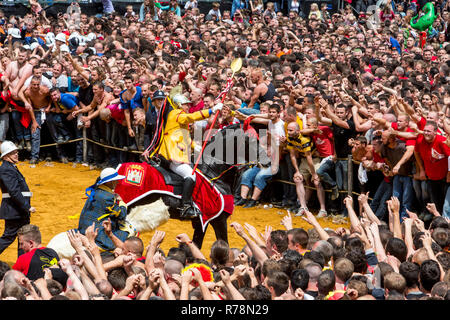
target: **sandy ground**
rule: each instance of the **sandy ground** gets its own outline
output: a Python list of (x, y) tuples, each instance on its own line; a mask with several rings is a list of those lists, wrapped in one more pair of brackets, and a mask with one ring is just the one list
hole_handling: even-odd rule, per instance
[[(46, 245), (54, 235), (78, 227), (78, 220), (69, 217), (80, 213), (85, 202), (85, 189), (94, 183), (100, 172), (99, 170), (91, 170), (87, 167), (78, 165), (54, 163), (47, 164), (43, 162), (32, 168), (27, 162), (20, 162), (18, 166), (33, 193), (32, 204), (37, 210), (31, 217), (31, 223), (39, 226), (42, 234), (42, 244)], [(254, 226), (259, 232), (264, 232), (266, 226), (270, 226), (274, 229), (285, 229), (280, 223), (282, 218), (287, 214), (287, 210), (274, 208), (266, 209), (262, 208), (248, 209), (237, 207), (232, 216), (228, 219), (229, 223), (236, 221), (243, 224), (247, 222)], [(193, 233), (190, 222), (175, 220), (171, 220), (157, 229), (166, 232), (166, 237), (161, 247), (166, 253), (170, 247), (179, 245), (174, 237), (181, 233), (186, 233), (191, 237)], [(17, 240), (0, 255), (0, 260), (4, 261), (11, 265), (16, 261), (17, 255)], [(216, 239), (212, 228), (208, 227), (202, 250), (203, 254), (208, 258), (211, 246)], [(230, 247), (241, 248), (246, 244), (230, 227), (229, 232)], [(318, 219), (322, 226), (334, 229), (342, 226), (348, 228), (348, 224), (335, 224), (329, 219)], [(293, 223), (294, 227), (308, 228), (312, 227), (300, 217), (293, 217)], [(153, 231), (140, 235), (146, 246), (153, 235)], [(4, 229), (4, 220), (0, 220), (0, 235)]]

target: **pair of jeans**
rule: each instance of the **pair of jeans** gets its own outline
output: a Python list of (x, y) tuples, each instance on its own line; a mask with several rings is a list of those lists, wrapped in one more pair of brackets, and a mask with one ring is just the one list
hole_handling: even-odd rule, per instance
[(393, 179), (393, 196), (399, 199), (400, 205), (400, 221), (402, 222), (404, 217), (407, 217), (406, 209), (411, 210), (414, 197), (413, 191), (412, 178), (408, 176), (395, 175)]
[(2, 142), (6, 140), (6, 135), (9, 129), (9, 113), (5, 112), (4, 113), (0, 113), (0, 142)]
[(34, 132), (35, 133), (31, 133), (31, 159), (34, 160), (38, 160), (39, 158), (40, 147), (41, 141), (41, 137), (40, 132), (41, 134), (41, 128), (38, 128), (42, 126), (42, 114), (40, 110), (37, 111), (34, 111), (35, 119), (38, 124), (39, 125)]
[(66, 138), (70, 137), (70, 133), (65, 124), (64, 121), (67, 117), (65, 114), (61, 113), (52, 113), (54, 112), (47, 114), (47, 125), (49, 129), (50, 133), (52, 137), (55, 142), (60, 138)]
[(384, 179), (377, 189), (370, 204), (370, 206), (375, 215), (381, 220), (383, 220), (384, 219), (387, 212), (387, 206), (386, 201), (390, 199), (392, 195), (393, 189), (393, 188), (392, 184), (387, 182)]
[[(82, 130), (77, 127), (77, 119), (67, 120), (69, 114), (57, 113), (48, 113), (47, 116), (47, 125), (49, 129), (50, 134), (52, 138), (56, 143), (59, 138), (63, 138), (71, 139), (71, 130), (75, 135), (74, 139), (82, 138)], [(78, 140), (75, 144), (75, 157), (77, 162), (82, 162), (83, 158), (83, 142)], [(56, 148), (57, 154), (59, 158), (65, 157), (65, 153), (62, 145), (57, 145)]]
[(242, 176), (241, 185), (245, 185), (251, 189), (254, 186), (258, 188), (258, 189), (262, 191), (266, 186), (268, 181), (272, 176), (272, 170), (270, 166), (267, 168), (260, 168), (256, 165), (255, 167), (248, 169), (244, 172)]
[(28, 142), (31, 138), (31, 129), (30, 127), (26, 128), (21, 124), (20, 120), (22, 116), (22, 113), (14, 109), (11, 113), (13, 126), (15, 133), (15, 137), (18, 143), (22, 140), (27, 140)]
[(321, 180), (325, 185), (330, 187), (333, 188), (337, 185), (336, 181), (331, 177), (330, 172), (334, 172), (336, 166), (335, 162), (329, 159), (330, 160), (325, 160), (321, 165), (317, 171), (317, 173)]
[(258, 114), (260, 113), (260, 110), (259, 109), (251, 108), (242, 108), (238, 109), (239, 112), (245, 115), (249, 115)]
[(337, 160), (335, 165), (336, 181), (337, 185), (340, 190), (348, 190), (348, 160)]

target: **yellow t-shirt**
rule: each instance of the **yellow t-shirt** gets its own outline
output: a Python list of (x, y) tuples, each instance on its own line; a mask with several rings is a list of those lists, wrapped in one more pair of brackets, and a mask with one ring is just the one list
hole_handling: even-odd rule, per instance
[[(286, 145), (287, 150), (295, 149), (302, 153), (304, 153), (312, 150), (313, 143), (311, 139), (311, 138), (304, 136), (300, 134), (297, 138), (290, 138), (287, 133), (287, 128), (288, 124), (289, 123), (285, 122)], [(303, 128), (303, 122), (301, 118), (297, 115), (296, 121), (298, 124), (301, 131)]]

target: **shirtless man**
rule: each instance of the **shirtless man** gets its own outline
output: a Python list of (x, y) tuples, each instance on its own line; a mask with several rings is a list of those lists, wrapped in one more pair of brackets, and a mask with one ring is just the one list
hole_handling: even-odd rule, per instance
[(348, 143), (352, 148), (352, 155), (354, 160), (360, 162), (364, 161), (365, 160), (371, 160), (373, 150), (373, 146), (372, 145), (367, 143), (367, 139), (363, 136), (359, 136), (355, 139), (351, 138)]
[[(90, 104), (79, 109), (72, 113), (73, 118), (78, 116), (76, 115), (82, 114), (81, 121), (87, 129), (87, 134), (88, 138), (101, 143), (106, 142), (105, 138), (106, 126), (107, 124), (99, 118), (99, 114), (102, 109), (111, 104), (113, 100), (115, 100), (113, 93), (109, 93), (104, 90), (104, 86), (102, 82), (95, 82), (92, 86), (93, 98)], [(102, 166), (102, 161), (106, 161), (105, 155), (107, 152), (105, 148), (94, 144), (88, 144), (88, 156), (92, 165)]]
[(33, 65), (28, 62), (29, 54), (27, 49), (21, 48), (16, 61), (12, 61), (7, 67), (5, 71), (5, 75), (10, 82), (10, 91), (14, 100), (20, 100), (18, 95), (20, 90), (25, 82), (32, 74)]
[(145, 112), (147, 112), (150, 107), (150, 103), (151, 99), (150, 98), (153, 93), (150, 90), (150, 84), (146, 84), (148, 83), (141, 85), (142, 91), (142, 101), (143, 107)]
[(31, 133), (31, 157), (30, 164), (35, 164), (38, 162), (40, 147), (40, 131), (42, 122), (41, 115), (41, 109), (45, 109), (49, 107), (51, 103), (49, 91), (48, 87), (44, 85), (41, 85), (41, 78), (33, 76), (29, 88), (23, 91), (23, 101), (27, 110), (29, 111), (32, 120)]
[(262, 103), (268, 100), (272, 100), (275, 94), (275, 88), (271, 82), (265, 80), (261, 69), (257, 70), (253, 70), (250, 76), (250, 81), (257, 85), (253, 91), (250, 102), (247, 108), (253, 108), (256, 102)]
[(87, 106), (73, 112), (72, 115), (75, 118), (79, 114), (89, 113), (81, 118), (82, 122), (84, 123), (86, 127), (89, 127), (92, 120), (98, 117), (100, 110), (104, 108), (111, 103), (111, 101), (115, 99), (112, 93), (105, 92), (104, 85), (100, 82), (96, 82), (92, 88), (94, 95), (92, 102)]
[(142, 91), (141, 87), (134, 86), (133, 79), (129, 76), (125, 76), (124, 79), (126, 89), (120, 93), (120, 97), (122, 105), (125, 111), (125, 118), (127, 122), (128, 131), (129, 137), (135, 137), (135, 133), (131, 125), (131, 113), (137, 108), (144, 108), (142, 101)]
[(16, 61), (3, 62), (5, 63), (6, 69), (4, 75), (7, 80), (12, 97), (11, 105), (14, 107), (13, 112), (13, 117), (14, 127), (16, 128), (16, 132), (21, 132), (21, 135), (17, 137), (20, 149), (24, 148), (26, 143), (28, 150), (31, 150), (31, 145), (29, 140), (30, 132), (29, 128), (25, 128), (20, 121), (23, 116), (23, 114), (28, 112), (23, 107), (22, 101), (19, 96), (19, 92), (28, 77), (29, 78), (32, 74), (33, 65), (28, 62), (29, 53), (27, 49), (21, 48)]

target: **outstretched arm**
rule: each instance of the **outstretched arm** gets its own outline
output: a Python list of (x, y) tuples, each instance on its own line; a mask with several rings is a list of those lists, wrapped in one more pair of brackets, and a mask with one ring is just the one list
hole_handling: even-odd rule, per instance
[(124, 249), (123, 242), (117, 237), (116, 237), (112, 231), (111, 222), (110, 218), (109, 218), (101, 223), (107, 236), (111, 239), (113, 243), (116, 248)]
[(347, 121), (340, 119), (333, 111), (330, 105), (327, 105), (326, 109), (325, 107), (325, 112), (328, 118), (331, 119), (332, 122), (338, 126), (346, 129), (350, 129), (350, 127)]
[(302, 217), (305, 221), (312, 225), (318, 233), (321, 240), (328, 240), (328, 238), (330, 238), (329, 234), (324, 230), (315, 217), (309, 210), (306, 210), (306, 217)]
[(145, 268), (148, 274), (152, 271), (155, 267), (153, 260), (153, 256), (155, 255), (156, 251), (160, 245), (163, 241), (165, 236), (165, 232), (157, 230), (156, 230), (147, 249), (147, 251), (145, 259)]
[(75, 70), (87, 81), (89, 81), (89, 75), (90, 77), (89, 71), (86, 70), (81, 67), (73, 58), (70, 53), (67, 52), (64, 56), (72, 65)]
[(243, 238), (249, 247), (253, 254), (255, 258), (260, 264), (262, 266), (265, 260), (269, 259), (263, 249), (256, 244), (244, 231), (243, 227), (238, 223), (237, 222), (233, 222), (230, 226), (232, 226), (235, 230), (238, 235)]
[(191, 251), (194, 258), (200, 259), (207, 260), (203, 254), (200, 250), (193, 242), (189, 237), (187, 234), (183, 233), (176, 236), (176, 241), (180, 243), (184, 243), (188, 246)]

